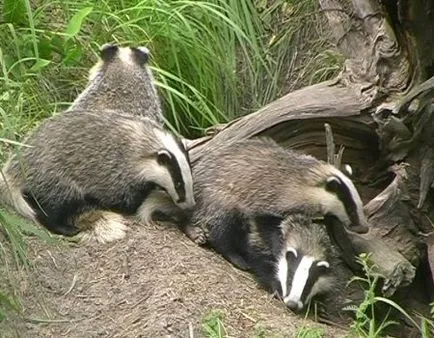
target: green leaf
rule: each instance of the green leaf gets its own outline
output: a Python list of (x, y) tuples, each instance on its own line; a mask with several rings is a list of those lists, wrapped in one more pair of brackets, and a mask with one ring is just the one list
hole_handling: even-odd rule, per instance
[(26, 10), (26, 0), (3, 0), (3, 18), (5, 22), (11, 23), (15, 25), (24, 25), (27, 23)]
[(85, 7), (77, 12), (71, 19), (68, 24), (65, 31), (65, 40), (67, 40), (77, 35), (79, 32), (81, 28), (83, 22), (86, 17), (93, 11), (93, 7)]
[(35, 64), (31, 67), (29, 71), (34, 73), (38, 73), (39, 72), (49, 64), (50, 64), (51, 61), (50, 60), (42, 59), (38, 59)]
[(76, 46), (68, 51), (65, 58), (63, 60), (63, 64), (66, 66), (72, 66), (78, 64), (83, 54), (83, 50), (80, 46)]
[(45, 37), (40, 38), (38, 45), (39, 51), (39, 56), (42, 58), (47, 59), (51, 59), (52, 54), (53, 50), (53, 46), (51, 44), (51, 40), (49, 37), (43, 36)]

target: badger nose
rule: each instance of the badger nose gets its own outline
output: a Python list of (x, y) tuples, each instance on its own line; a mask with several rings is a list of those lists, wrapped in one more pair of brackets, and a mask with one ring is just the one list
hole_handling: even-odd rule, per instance
[(193, 210), (196, 204), (194, 199), (192, 199), (188, 201), (184, 201), (176, 204), (182, 209), (186, 211), (190, 211)]
[(289, 300), (285, 302), (288, 308), (295, 312), (299, 312), (302, 308), (302, 306), (301, 302), (291, 301), (293, 300)]

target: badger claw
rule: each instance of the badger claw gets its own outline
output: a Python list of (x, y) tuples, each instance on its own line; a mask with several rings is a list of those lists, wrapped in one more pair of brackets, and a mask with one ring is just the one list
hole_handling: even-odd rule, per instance
[(195, 244), (199, 245), (203, 245), (207, 243), (208, 239), (208, 231), (202, 227), (190, 225), (185, 227), (185, 233)]

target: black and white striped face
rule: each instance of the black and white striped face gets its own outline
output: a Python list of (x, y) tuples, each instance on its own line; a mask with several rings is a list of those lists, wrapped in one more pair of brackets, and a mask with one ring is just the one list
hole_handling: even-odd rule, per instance
[(325, 188), (327, 192), (333, 194), (333, 198), (323, 201), (325, 208), (325, 212), (335, 216), (346, 226), (351, 230), (358, 233), (366, 233), (369, 229), (367, 223), (366, 217), (363, 210), (363, 203), (357, 190), (352, 181), (340, 171), (336, 170), (335, 174), (327, 178)]
[(282, 252), (277, 264), (277, 278), (280, 284), (280, 296), (288, 307), (292, 310), (297, 312), (303, 310), (312, 298), (319, 294), (326, 292), (330, 286), (330, 265), (328, 261), (319, 259), (309, 255), (304, 255), (303, 251), (294, 247), (288, 246)]
[(157, 163), (159, 167), (158, 174), (154, 176), (154, 181), (169, 194), (176, 205), (183, 209), (190, 209), (194, 207), (195, 203), (193, 192), (193, 182), (191, 168), (188, 154), (183, 145), (176, 137), (169, 132), (165, 131), (159, 131), (157, 134), (163, 146), (161, 150), (157, 152)]

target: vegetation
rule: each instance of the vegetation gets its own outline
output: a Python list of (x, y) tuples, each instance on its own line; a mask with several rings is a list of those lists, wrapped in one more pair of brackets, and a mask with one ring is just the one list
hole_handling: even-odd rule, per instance
[(324, 337), (324, 331), (322, 328), (308, 327), (303, 327), (299, 329), (297, 334), (297, 338), (320, 338)]
[(388, 315), (380, 321), (377, 317), (376, 312), (377, 307), (382, 304), (388, 306), (390, 311), (395, 310), (403, 316), (417, 328), (423, 338), (431, 336), (430, 330), (434, 329), (434, 321), (421, 317), (421, 326), (401, 307), (392, 300), (382, 297), (376, 295), (378, 283), (381, 276), (375, 272), (375, 266), (370, 260), (368, 254), (361, 254), (357, 261), (362, 265), (366, 277), (353, 277), (350, 282), (359, 281), (365, 284), (365, 297), (361, 304), (357, 307), (350, 307), (345, 310), (355, 311), (355, 320), (350, 328), (352, 335), (359, 337), (375, 338), (376, 337), (383, 337), (387, 328), (396, 325), (400, 325), (396, 321), (390, 320)]
[(226, 330), (223, 324), (223, 314), (221, 311), (213, 310), (204, 316), (202, 324), (203, 332), (204, 335), (209, 338), (222, 338), (227, 336)]

